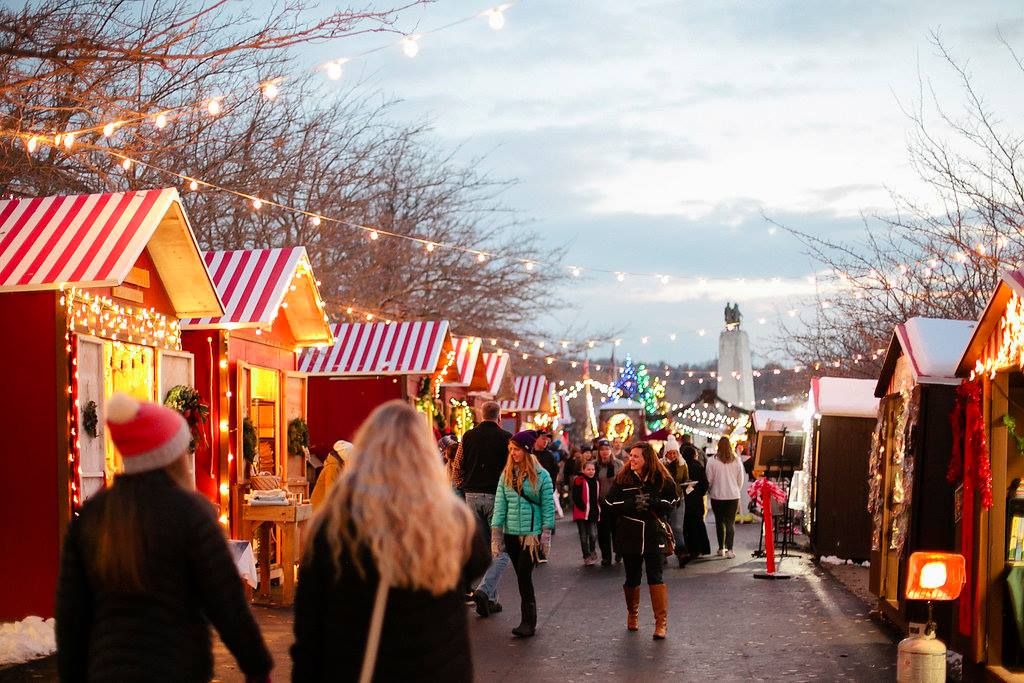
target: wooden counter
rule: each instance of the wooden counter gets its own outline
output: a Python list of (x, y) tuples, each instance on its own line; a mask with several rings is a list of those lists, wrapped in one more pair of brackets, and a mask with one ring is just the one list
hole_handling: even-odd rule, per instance
[[(294, 505), (242, 505), (241, 537), (246, 540), (252, 539), (254, 534), (258, 534), (259, 545), (258, 556), (259, 585), (256, 598), (261, 601), (290, 605), (294, 602), (295, 580), (295, 566), (301, 554), (300, 541), (303, 524), (312, 517), (312, 506), (308, 503)], [(272, 524), (280, 530), (280, 558), (283, 575), (281, 600), (277, 601), (273, 600), (270, 586), (271, 578), (270, 535)]]

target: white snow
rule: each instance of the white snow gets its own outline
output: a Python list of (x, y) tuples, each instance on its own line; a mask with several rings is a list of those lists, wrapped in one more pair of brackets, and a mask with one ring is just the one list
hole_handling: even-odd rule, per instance
[(7, 623), (0, 624), (0, 665), (22, 663), (51, 654), (56, 651), (55, 636), (55, 620), (51, 618), (45, 620), (37, 616), (30, 616), (19, 622)]
[(905, 335), (897, 334), (904, 353), (910, 356), (916, 380), (920, 383), (958, 383), (955, 377), (957, 368), (977, 325), (977, 321), (950, 320), (916, 317), (908, 320), (904, 325)]
[(836, 556), (823, 556), (819, 559), (819, 563), (833, 565), (854, 565), (867, 568), (870, 568), (870, 561), (866, 561), (859, 563), (846, 559), (842, 559)]
[(752, 418), (754, 425), (755, 431), (780, 431), (784, 428), (791, 432), (802, 431), (803, 427), (803, 421), (796, 411), (764, 410), (759, 409), (752, 412)]
[(812, 381), (811, 393), (809, 404), (816, 414), (826, 416), (861, 417), (875, 418), (877, 414), (878, 400), (874, 395), (876, 380), (826, 377), (821, 377)]

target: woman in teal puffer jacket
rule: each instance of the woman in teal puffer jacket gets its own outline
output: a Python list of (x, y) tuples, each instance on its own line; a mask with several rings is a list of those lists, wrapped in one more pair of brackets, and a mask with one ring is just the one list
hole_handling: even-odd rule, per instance
[(508, 443), (509, 455), (497, 487), (491, 524), (492, 530), (492, 555), (497, 556), (503, 545), (515, 569), (521, 600), (521, 624), (511, 631), (518, 637), (532, 637), (536, 631), (537, 609), (531, 574), (542, 552), (547, 555), (550, 545), (550, 535), (554, 525), (553, 485), (550, 476), (531, 453), (538, 435), (533, 430), (517, 432)]

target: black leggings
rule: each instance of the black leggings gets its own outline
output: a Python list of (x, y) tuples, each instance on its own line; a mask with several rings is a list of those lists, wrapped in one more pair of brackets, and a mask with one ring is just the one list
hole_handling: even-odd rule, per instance
[(612, 513), (609, 511), (602, 510), (601, 518), (598, 523), (598, 542), (601, 554), (602, 560), (609, 563), (613, 560), (613, 524)]
[(732, 550), (734, 542), (735, 519), (738, 509), (739, 499), (722, 500), (711, 499), (711, 504), (714, 515), (719, 550)]
[(523, 547), (521, 537), (517, 536), (504, 535), (505, 550), (508, 554), (516, 574), (518, 586), (522, 602), (535, 602), (535, 595), (532, 580), (532, 573), (534, 566), (534, 562), (529, 550)]
[(647, 585), (656, 585), (664, 583), (663, 578), (663, 556), (660, 549), (646, 552), (642, 555), (633, 555), (629, 554), (622, 556), (625, 569), (625, 587), (640, 587), (644, 566), (646, 564)]

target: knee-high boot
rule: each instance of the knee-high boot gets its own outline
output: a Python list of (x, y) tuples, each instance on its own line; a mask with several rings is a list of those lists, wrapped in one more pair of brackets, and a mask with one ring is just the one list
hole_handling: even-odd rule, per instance
[(639, 630), (639, 618), (640, 586), (634, 587), (624, 586), (624, 592), (627, 609), (627, 629), (634, 632)]
[(522, 615), (520, 625), (511, 631), (517, 637), (525, 638), (531, 637), (535, 634), (537, 619), (537, 608), (535, 600), (523, 600), (521, 603), (521, 609)]
[(665, 584), (649, 585), (653, 611), (655, 619), (655, 627), (653, 638), (657, 640), (665, 639), (667, 632), (668, 602), (667, 586)]

